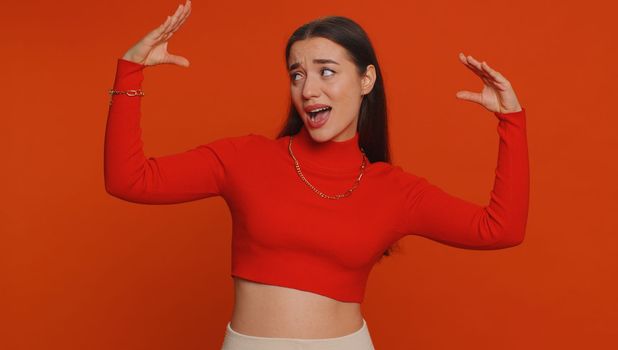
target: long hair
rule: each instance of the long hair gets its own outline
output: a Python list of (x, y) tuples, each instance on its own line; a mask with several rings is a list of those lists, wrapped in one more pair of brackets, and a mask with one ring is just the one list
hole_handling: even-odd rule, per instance
[[(363, 96), (359, 112), (359, 119), (357, 125), (357, 130), (359, 134), (359, 146), (363, 148), (370, 163), (378, 161), (391, 163), (388, 136), (386, 99), (382, 75), (374, 49), (367, 34), (357, 23), (350, 19), (342, 16), (325, 16), (304, 24), (294, 31), (288, 40), (285, 51), (286, 72), (289, 66), (289, 57), (291, 46), (297, 41), (317, 37), (329, 39), (346, 49), (348, 54), (352, 59), (357, 69), (359, 76), (365, 72), (368, 65), (374, 65), (376, 72), (376, 80), (370, 93)], [(298, 134), (303, 124), (302, 120), (291, 99), (290, 100), (288, 116), (276, 138)], [(396, 244), (384, 251), (383, 256), (389, 256)]]

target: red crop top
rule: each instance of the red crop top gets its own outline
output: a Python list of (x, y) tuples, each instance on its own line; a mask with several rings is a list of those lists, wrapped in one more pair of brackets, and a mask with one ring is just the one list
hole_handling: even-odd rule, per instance
[[(506, 114), (494, 113), (498, 118), (499, 151), (494, 186), (487, 206), (480, 206), (451, 195), (426, 180), (385, 162), (368, 163), (358, 188), (347, 198), (333, 200), (320, 197), (299, 178), (288, 150), (289, 136), (273, 139), (254, 134), (220, 138), (177, 154), (148, 158), (144, 156), (140, 124), (140, 97), (114, 95), (110, 106), (105, 137), (104, 162), (105, 186), (109, 194), (127, 201), (150, 204), (180, 203), (220, 195), (228, 205), (232, 218), (232, 256), (231, 275), (266, 284), (282, 286), (320, 294), (344, 302), (362, 302), (369, 273), (387, 248), (406, 235), (420, 235), (451, 246), (472, 249), (497, 249), (519, 245), (524, 237), (528, 210), (529, 188), (529, 169), (526, 133), (525, 110)], [(358, 175), (362, 157), (358, 144), (358, 132), (352, 139), (341, 142), (314, 142), (304, 127), (293, 139), (292, 149), (307, 180), (326, 194), (340, 194), (350, 188)], [(114, 90), (140, 89), (145, 66), (118, 58)]]

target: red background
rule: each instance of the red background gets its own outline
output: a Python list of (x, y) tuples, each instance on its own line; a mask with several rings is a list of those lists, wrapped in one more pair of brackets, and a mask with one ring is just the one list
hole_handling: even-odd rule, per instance
[[(274, 137), (285, 117), (290, 86), (284, 65), (284, 44), (295, 27), (322, 15), (339, 14), (355, 19), (370, 34), (383, 70), (388, 100), (393, 162), (442, 186), (447, 191), (482, 205), (488, 203), (498, 153), (497, 118), (480, 105), (455, 98), (458, 90), (480, 91), (483, 82), (458, 60), (459, 51), (486, 61), (510, 80), (527, 115), (531, 176), (531, 197), (526, 239), (522, 245), (506, 250), (478, 251), (455, 248), (412, 235), (400, 241), (401, 251), (377, 264), (370, 277), (363, 312), (377, 349), (609, 349), (618, 346), (618, 268), (616, 135), (617, 85), (616, 5), (609, 1), (420, 1), (206, 2), (195, 0), (190, 18), (170, 41), (169, 51), (189, 58), (192, 67), (165, 66), (149, 67), (145, 72), (142, 127), (146, 154), (151, 157), (179, 152), (220, 137), (254, 132)], [(2, 203), (0, 209), (0, 349), (219, 349), (232, 311), (233, 293), (230, 266), (231, 218), (222, 197), (174, 205), (142, 205), (125, 202), (106, 194), (103, 181), (103, 144), (108, 105), (107, 90), (112, 86), (117, 58), (173, 12), (179, 1), (15, 1), (3, 4), (2, 77), (1, 95), (3, 112), (0, 142)]]

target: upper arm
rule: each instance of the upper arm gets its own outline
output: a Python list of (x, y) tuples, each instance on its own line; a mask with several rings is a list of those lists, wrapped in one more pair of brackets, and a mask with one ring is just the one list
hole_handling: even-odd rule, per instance
[[(123, 187), (116, 187), (108, 191), (115, 196), (133, 202), (151, 204), (166, 204), (186, 202), (214, 196), (224, 195), (226, 187), (226, 179), (229, 173), (233, 171), (235, 164), (241, 156), (242, 146), (251, 135), (222, 138), (179, 153), (155, 157), (145, 158), (142, 163), (126, 169), (134, 169), (134, 173), (124, 174), (125, 179)], [(141, 162), (137, 156), (135, 162)]]
[(497, 249), (519, 244), (517, 240), (510, 242), (511, 238), (504, 229), (508, 218), (499, 215), (487, 206), (482, 206), (448, 193), (438, 186), (429, 182), (426, 178), (416, 176), (399, 169), (399, 182), (402, 187), (402, 205), (401, 230), (404, 235), (419, 235), (455, 247), (475, 249)]

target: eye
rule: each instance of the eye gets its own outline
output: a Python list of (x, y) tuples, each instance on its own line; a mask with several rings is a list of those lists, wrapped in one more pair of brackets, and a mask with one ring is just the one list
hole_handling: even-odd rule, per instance
[(331, 76), (335, 73), (332, 69), (328, 68), (324, 68), (323, 70), (322, 68), (322, 73), (325, 71), (329, 71), (333, 73), (327, 76)]
[[(325, 76), (331, 76), (335, 74), (335, 71), (329, 68), (324, 68), (320, 70), (322, 74), (326, 71), (330, 71), (332, 73), (330, 74)], [(296, 81), (297, 80), (296, 77), (299, 73), (300, 72), (295, 72), (290, 74), (290, 77), (292, 81)]]

